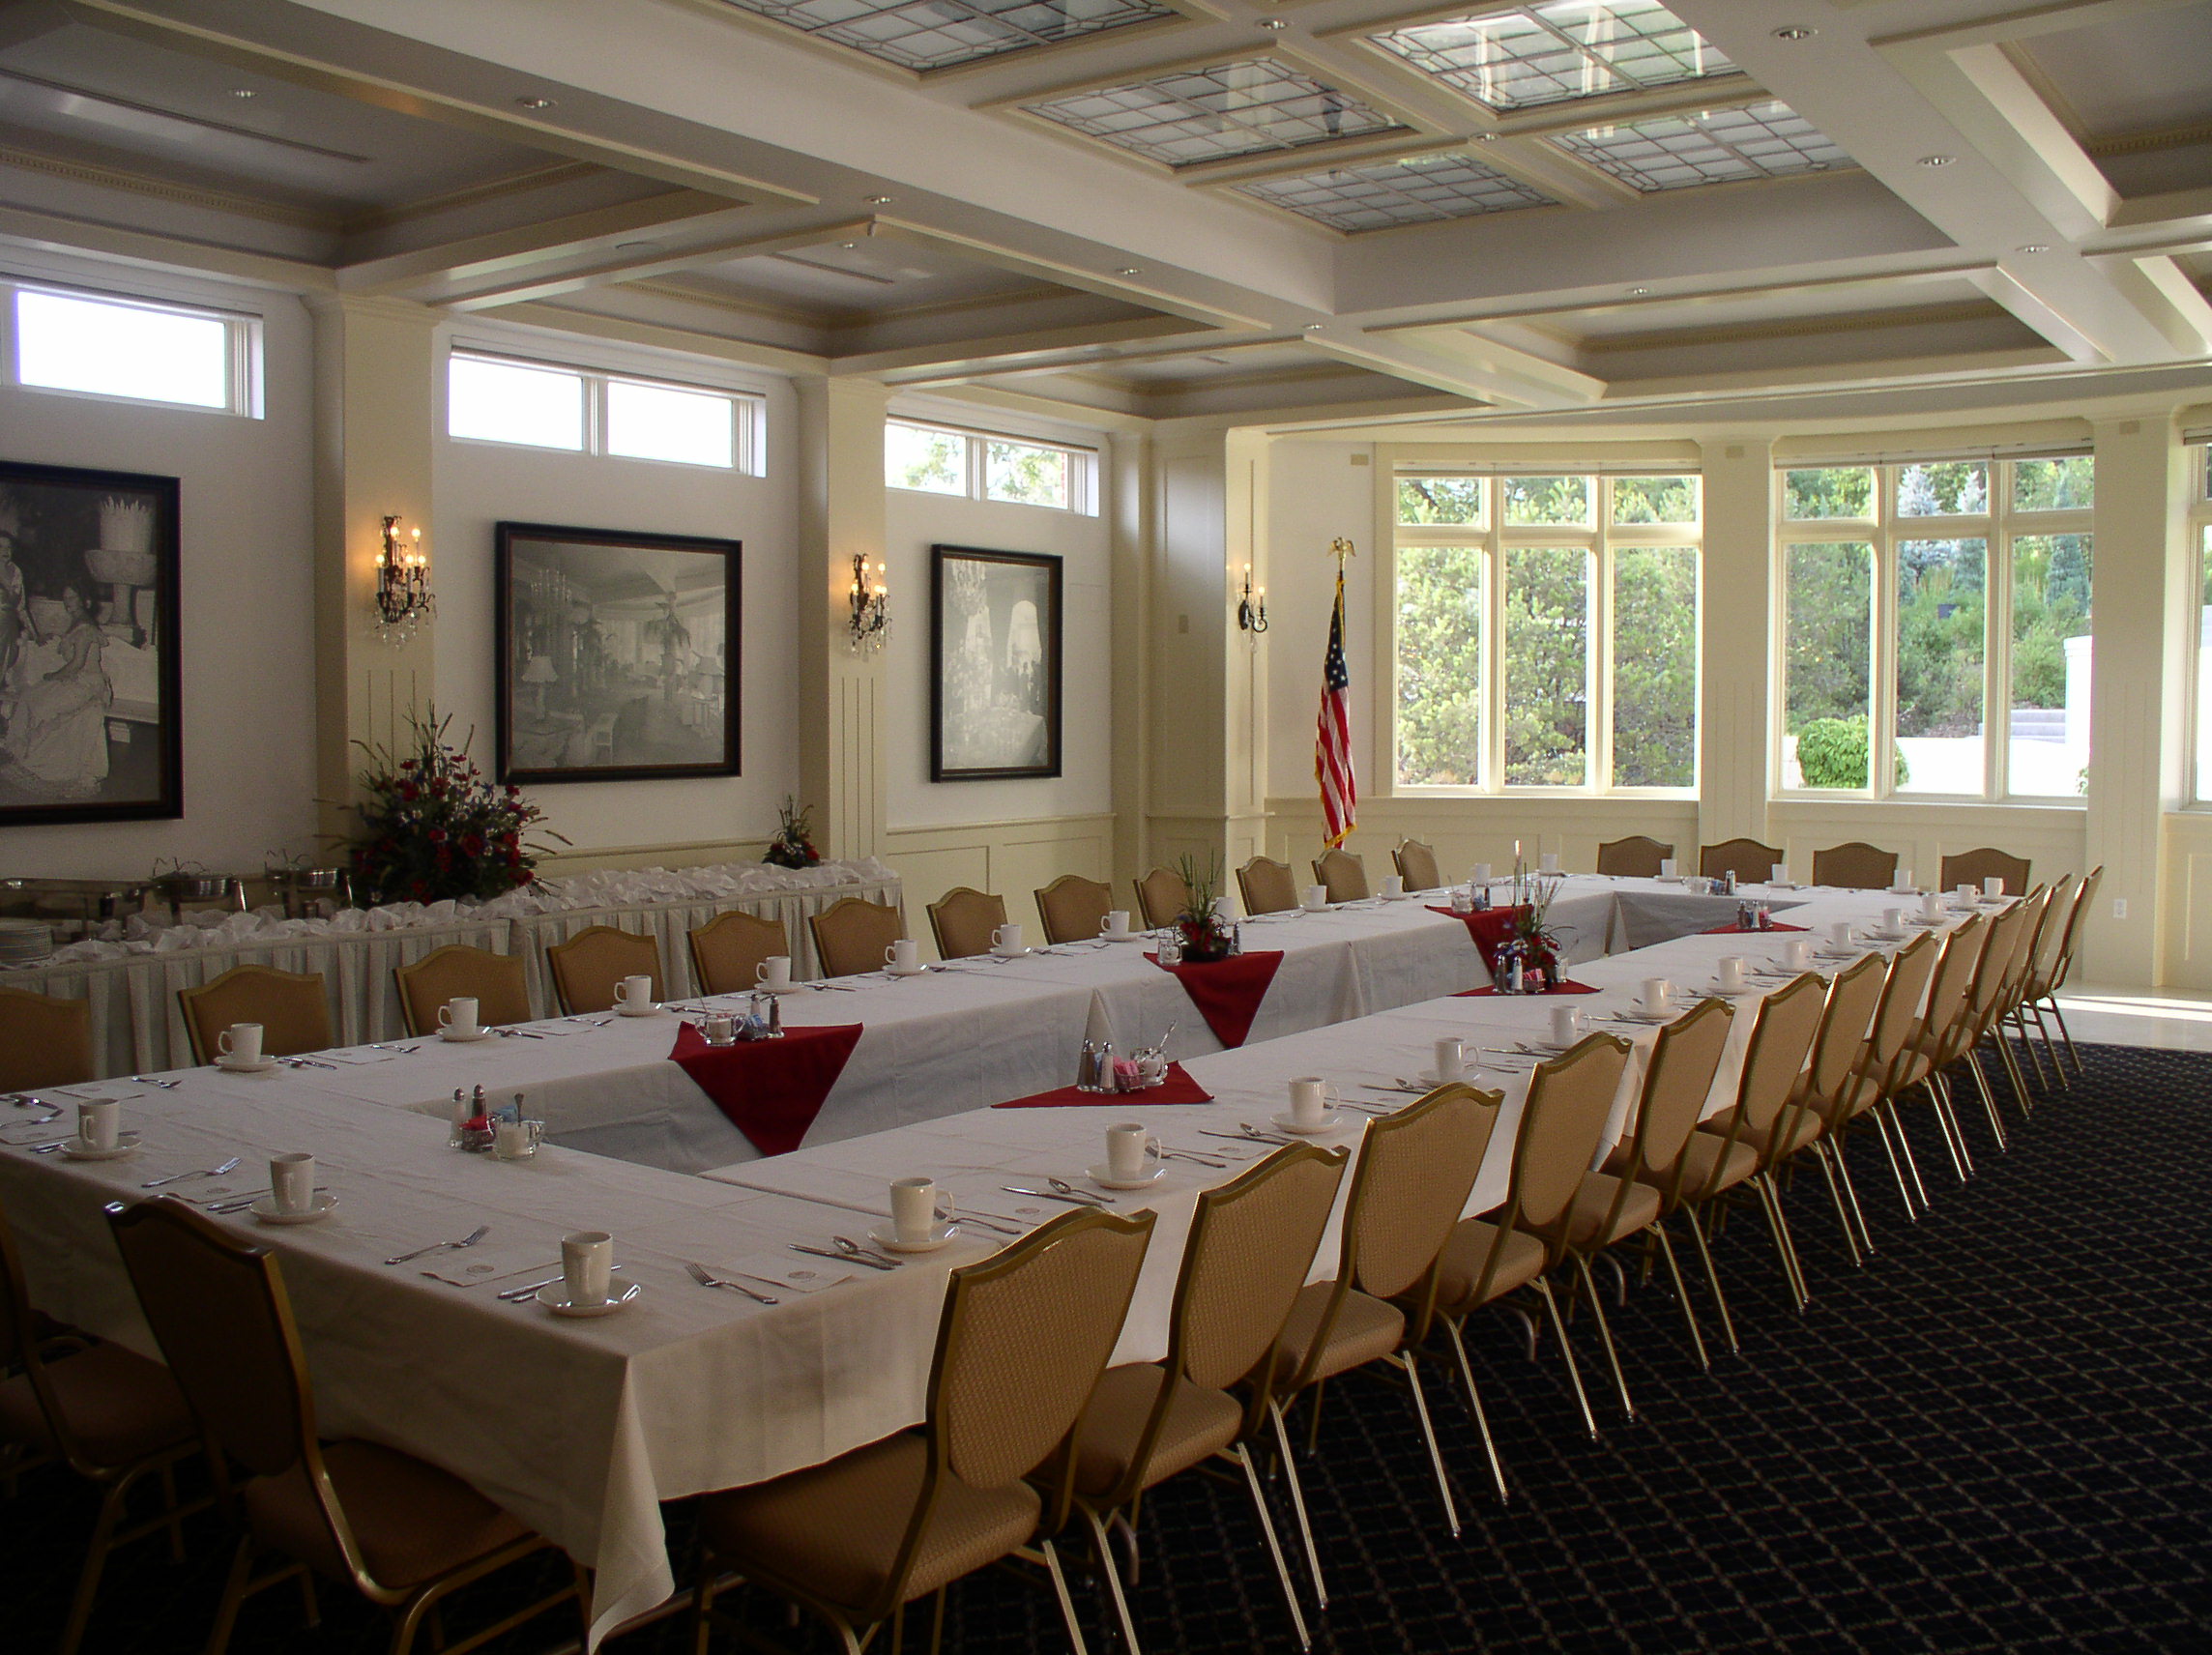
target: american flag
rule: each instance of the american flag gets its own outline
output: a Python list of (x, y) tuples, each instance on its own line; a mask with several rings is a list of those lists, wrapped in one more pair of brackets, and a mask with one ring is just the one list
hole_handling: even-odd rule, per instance
[(1324, 842), (1331, 848), (1340, 847), (1356, 824), (1357, 791), (1351, 747), (1349, 720), (1349, 674), (1343, 649), (1345, 600), (1343, 568), (1340, 562), (1328, 644), (1324, 665), (1324, 682), (1317, 729), (1316, 770), (1324, 817)]

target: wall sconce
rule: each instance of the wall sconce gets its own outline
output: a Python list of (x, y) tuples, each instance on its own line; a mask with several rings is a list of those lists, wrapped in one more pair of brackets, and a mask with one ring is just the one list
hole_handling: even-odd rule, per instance
[(376, 601), (382, 626), (401, 641), (417, 624), (434, 616), (434, 598), (428, 587), (428, 557), (422, 544), (422, 530), (416, 527), (409, 537), (401, 537), (398, 514), (387, 514), (382, 519), (382, 543), (378, 554)]
[(1265, 587), (1261, 586), (1255, 591), (1252, 578), (1252, 566), (1248, 563), (1244, 566), (1237, 618), (1239, 628), (1255, 634), (1266, 632), (1269, 624), (1265, 602)]
[(854, 652), (860, 653), (880, 649), (888, 636), (888, 586), (885, 581), (886, 566), (879, 561), (871, 577), (867, 560), (857, 553), (853, 560), (853, 578), (849, 594), (850, 608), (849, 642)]

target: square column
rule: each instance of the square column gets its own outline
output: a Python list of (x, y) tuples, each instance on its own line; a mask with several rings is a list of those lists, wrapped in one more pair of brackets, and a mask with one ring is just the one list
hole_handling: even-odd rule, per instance
[[(1701, 672), (1699, 732), (1700, 843), (1712, 844), (1735, 837), (1766, 838), (1769, 793), (1771, 604), (1776, 589), (1773, 526), (1774, 507), (1771, 443), (1761, 439), (1725, 437), (1702, 444), (1703, 514), (1703, 564), (1700, 589)], [(1679, 848), (1681, 866), (1695, 870), (1698, 846)]]

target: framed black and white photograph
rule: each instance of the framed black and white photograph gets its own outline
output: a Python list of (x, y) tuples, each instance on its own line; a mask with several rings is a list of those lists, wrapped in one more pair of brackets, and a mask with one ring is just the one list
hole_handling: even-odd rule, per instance
[(503, 782), (544, 783), (734, 775), (739, 773), (740, 542), (724, 539), (503, 522), (496, 525), (498, 771)]
[(179, 482), (175, 478), (0, 462), (0, 825), (180, 817), (183, 807), (177, 597), (179, 582)]
[(932, 547), (932, 780), (942, 781), (1059, 776), (1062, 772), (1062, 561), (1060, 557), (939, 544)]

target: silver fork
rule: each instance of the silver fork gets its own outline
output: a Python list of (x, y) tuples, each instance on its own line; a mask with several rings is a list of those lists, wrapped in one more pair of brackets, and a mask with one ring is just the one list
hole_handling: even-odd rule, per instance
[(481, 1241), (489, 1234), (490, 1226), (486, 1224), (479, 1227), (466, 1237), (456, 1240), (434, 1243), (413, 1251), (387, 1259), (385, 1264), (392, 1265), (407, 1263), (438, 1250), (456, 1250), (472, 1247)]
[(141, 1188), (154, 1189), (189, 1178), (224, 1176), (241, 1166), (241, 1157), (235, 1155), (216, 1166), (208, 1169), (192, 1170), (144, 1182)]
[(686, 1262), (685, 1268), (695, 1282), (704, 1287), (726, 1290), (741, 1293), (764, 1305), (774, 1306), (780, 1302), (777, 1298), (754, 1291), (741, 1284), (716, 1277), (696, 1263)]

